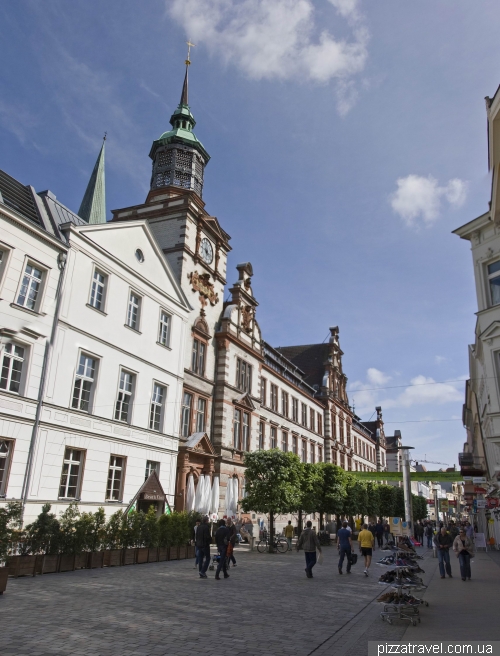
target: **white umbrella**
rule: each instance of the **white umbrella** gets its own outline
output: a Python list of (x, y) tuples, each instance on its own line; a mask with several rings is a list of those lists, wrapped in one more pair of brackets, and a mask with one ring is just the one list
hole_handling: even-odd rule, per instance
[(210, 476), (206, 475), (205, 478), (203, 493), (202, 498), (202, 509), (201, 511), (203, 515), (209, 514), (212, 489), (211, 481)]
[(233, 484), (232, 503), (232, 515), (236, 515), (237, 511), (238, 497), (238, 478), (235, 477), (233, 480)]
[(194, 479), (193, 474), (189, 474), (187, 488), (186, 498), (186, 502), (185, 507), (187, 512), (192, 512), (194, 509), (195, 494)]
[(198, 512), (202, 512), (202, 501), (204, 489), (204, 475), (200, 475), (196, 489), (195, 499), (194, 504), (194, 510)]
[(219, 477), (214, 477), (212, 488), (210, 507), (209, 513), (211, 517), (218, 514), (219, 504)]

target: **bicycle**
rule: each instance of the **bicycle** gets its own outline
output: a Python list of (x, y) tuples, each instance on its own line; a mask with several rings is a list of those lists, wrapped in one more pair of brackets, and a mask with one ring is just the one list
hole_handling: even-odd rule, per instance
[[(288, 544), (284, 538), (275, 538), (273, 545), (273, 549), (275, 552), (284, 553), (288, 551)], [(257, 543), (257, 549), (259, 553), (263, 553), (269, 550), (269, 539), (261, 540)]]

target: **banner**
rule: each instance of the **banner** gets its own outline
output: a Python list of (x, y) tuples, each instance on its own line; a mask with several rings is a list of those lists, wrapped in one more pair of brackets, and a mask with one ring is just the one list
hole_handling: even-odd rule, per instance
[(398, 517), (390, 517), (389, 520), (390, 532), (391, 532), (393, 536), (398, 536), (402, 535), (402, 530), (401, 519)]
[(447, 499), (441, 499), (440, 502), (440, 508), (442, 512), (448, 512), (449, 510), (449, 503)]
[[(435, 471), (428, 471), (426, 472), (410, 472), (410, 477), (411, 481), (440, 481), (449, 482), (462, 481), (464, 476), (458, 471), (447, 472)], [(403, 481), (403, 476), (402, 472), (367, 472), (351, 471), (349, 473), (362, 480), (384, 481)]]

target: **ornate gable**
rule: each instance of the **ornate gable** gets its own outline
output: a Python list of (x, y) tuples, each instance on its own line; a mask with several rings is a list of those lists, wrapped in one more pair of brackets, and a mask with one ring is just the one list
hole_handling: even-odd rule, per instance
[(251, 399), (250, 395), (247, 392), (233, 399), (233, 404), (237, 405), (244, 408), (252, 411), (255, 410), (255, 406)]
[(205, 455), (216, 456), (215, 450), (206, 432), (197, 432), (199, 433), (194, 433), (189, 437), (185, 443), (180, 445), (178, 449), (182, 449), (182, 448), (197, 452)]

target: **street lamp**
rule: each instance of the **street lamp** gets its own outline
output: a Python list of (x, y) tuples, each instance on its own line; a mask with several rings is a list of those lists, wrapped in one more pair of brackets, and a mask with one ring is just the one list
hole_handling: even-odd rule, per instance
[(405, 519), (408, 524), (410, 529), (413, 530), (412, 496), (411, 489), (410, 466), (410, 455), (409, 451), (415, 447), (401, 445), (396, 447), (397, 449), (402, 451), (402, 465), (404, 498), (405, 512)]

